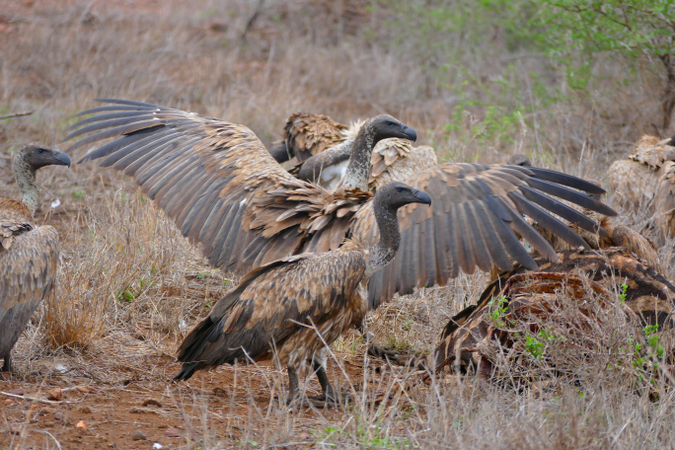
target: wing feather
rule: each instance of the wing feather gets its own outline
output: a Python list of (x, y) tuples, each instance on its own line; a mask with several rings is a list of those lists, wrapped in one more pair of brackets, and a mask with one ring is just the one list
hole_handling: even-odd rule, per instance
[[(404, 181), (414, 187), (426, 191), (432, 198), (432, 208), (409, 205), (400, 210), (401, 249), (390, 265), (372, 276), (369, 287), (369, 304), (373, 306), (387, 300), (396, 293), (408, 294), (416, 287), (429, 285), (432, 278), (441, 286), (460, 272), (472, 273), (478, 268), (487, 272), (494, 265), (505, 271), (512, 267), (511, 257), (532, 270), (538, 266), (519, 241), (518, 234), (549, 260), (555, 260), (556, 254), (551, 246), (521, 215), (528, 215), (572, 245), (587, 247), (587, 243), (565, 224), (551, 214), (555, 214), (585, 229), (603, 232), (594, 222), (561, 202), (568, 201), (607, 215), (616, 215), (611, 208), (589, 197), (588, 193), (604, 192), (601, 188), (576, 177), (544, 169), (515, 166), (447, 163), (418, 173)], [(354, 236), (372, 244), (379, 239), (373, 232), (372, 206), (366, 203), (354, 218), (352, 229)]]
[[(85, 111), (79, 115), (92, 115), (71, 126), (72, 132), (66, 139), (85, 136), (69, 148), (70, 152), (108, 138), (115, 139), (86, 154), (80, 162), (100, 159), (101, 165), (112, 167), (134, 177), (148, 195), (174, 219), (181, 231), (193, 241), (203, 243), (205, 254), (212, 264), (227, 265), (228, 270), (242, 274), (255, 267), (256, 261), (270, 261), (287, 256), (318, 230), (329, 230), (312, 245), (327, 250), (338, 247), (346, 236), (351, 218), (358, 205), (366, 201), (368, 196), (352, 196), (341, 202), (348, 204), (343, 207), (321, 188), (296, 179), (279, 166), (252, 131), (244, 126), (205, 116), (143, 102), (103, 99), (109, 105)], [(242, 243), (255, 246), (249, 250)], [(234, 254), (236, 249), (242, 257)]]
[(189, 378), (195, 370), (225, 363), (230, 363), (250, 357), (256, 360), (270, 357), (273, 345), (283, 353), (282, 349), (288, 339), (312, 323), (320, 327), (323, 323), (332, 321), (338, 314), (343, 314), (348, 302), (365, 275), (365, 260), (361, 251), (335, 251), (323, 254), (307, 254), (276, 261), (254, 270), (243, 279), (238, 287), (215, 305), (210, 315), (193, 329), (180, 346), (178, 360), (185, 363), (183, 370), (176, 378)]

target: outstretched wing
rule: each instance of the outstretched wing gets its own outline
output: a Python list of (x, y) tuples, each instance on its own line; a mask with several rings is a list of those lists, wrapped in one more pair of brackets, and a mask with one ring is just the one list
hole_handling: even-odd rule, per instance
[[(176, 222), (184, 235), (204, 245), (204, 252), (213, 266), (242, 274), (254, 267), (294, 254), (308, 238), (334, 224), (333, 219), (341, 223), (342, 235), (338, 242), (343, 241), (352, 211), (341, 215), (342, 204), (330, 206), (333, 199), (324, 189), (296, 179), (278, 165), (255, 134), (247, 127), (196, 114), (146, 103), (122, 100), (100, 100), (111, 105), (91, 109), (78, 115), (93, 115), (73, 125), (77, 130), (67, 136), (66, 140), (89, 133), (93, 133), (71, 146), (67, 153), (110, 137), (117, 139), (87, 154), (80, 162), (100, 159), (102, 167), (112, 167), (134, 177), (142, 187)], [(321, 243), (313, 243), (324, 249), (327, 237)]]
[[(369, 286), (369, 301), (372, 309), (396, 294), (410, 294), (415, 287), (442, 285), (462, 272), (472, 273), (478, 268), (488, 272), (494, 264), (503, 271), (512, 268), (510, 257), (528, 268), (534, 269), (538, 266), (521, 244), (517, 233), (548, 259), (555, 260), (556, 254), (547, 241), (522, 218), (527, 215), (571, 244), (588, 248), (588, 244), (565, 224), (549, 213), (553, 213), (589, 231), (604, 233), (592, 220), (548, 195), (552, 195), (607, 215), (617, 215), (612, 209), (583, 193), (603, 193), (601, 188), (578, 178), (550, 170), (520, 166), (447, 163), (419, 173), (405, 182), (428, 193), (432, 198), (432, 206), (407, 205), (399, 211), (401, 238), (398, 254), (389, 265), (372, 276)], [(355, 237), (374, 244), (379, 240), (371, 203), (356, 213), (352, 230)]]
[(0, 246), (0, 357), (7, 356), (18, 339), (36, 308), (45, 297), (54, 284), (58, 263), (59, 243), (57, 231), (50, 225), (30, 229), (22, 228), (17, 231), (13, 238), (11, 245), (8, 249)]
[(272, 352), (272, 345), (283, 346), (286, 340), (306, 325), (330, 322), (337, 314), (350, 314), (346, 307), (347, 302), (357, 288), (365, 273), (365, 259), (360, 251), (338, 251), (329, 253), (299, 255), (258, 268), (249, 273), (237, 289), (218, 302), (209, 316), (190, 332), (179, 348), (178, 360), (186, 363), (176, 379), (187, 379), (198, 369), (250, 358), (258, 360), (266, 358)]

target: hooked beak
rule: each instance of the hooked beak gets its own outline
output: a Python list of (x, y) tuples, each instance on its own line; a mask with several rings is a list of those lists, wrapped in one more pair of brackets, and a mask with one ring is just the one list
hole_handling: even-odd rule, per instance
[(71, 166), (71, 161), (70, 157), (66, 154), (58, 151), (53, 151), (53, 158), (55, 162), (52, 164), (57, 165), (65, 165), (69, 167)]
[(406, 137), (406, 139), (410, 140), (414, 142), (415, 142), (417, 138), (417, 134), (415, 130), (411, 127), (404, 125), (401, 131)]
[(425, 192), (420, 190), (414, 189), (413, 188), (412, 192), (415, 197), (419, 200), (418, 203), (423, 203), (429, 205), (431, 205), (432, 201), (431, 197)]

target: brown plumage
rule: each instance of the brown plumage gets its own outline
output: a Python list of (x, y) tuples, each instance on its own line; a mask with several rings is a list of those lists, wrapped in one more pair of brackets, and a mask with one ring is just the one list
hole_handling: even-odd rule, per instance
[(67, 155), (33, 144), (28, 144), (13, 156), (13, 168), (16, 180), (20, 188), (21, 200), (0, 199), (0, 356), (4, 360), (2, 371), (11, 371), (11, 351), (24, 329), (34, 311), (53, 286), (57, 269), (59, 248), (58, 234), (52, 226), (36, 226), (33, 220), (33, 213), (37, 205), (37, 186), (35, 182), (35, 173), (39, 168), (49, 165), (70, 165), (70, 160)]
[(671, 161), (666, 161), (663, 166), (657, 184), (655, 195), (654, 216), (653, 214), (654, 223), (657, 228), (660, 240), (665, 243), (668, 238), (675, 237), (675, 163)]
[[(626, 226), (616, 224), (613, 218), (598, 213), (588, 208), (581, 208), (573, 206), (592, 221), (599, 224), (604, 233), (585, 230), (574, 224), (570, 224), (570, 228), (582, 238), (588, 245), (592, 249), (598, 250), (613, 247), (623, 247), (646, 264), (661, 272), (664, 271), (660, 263), (656, 247), (650, 239), (638, 232)], [(531, 224), (551, 245), (556, 252), (575, 249), (575, 247), (562, 239), (550, 230), (538, 223)], [(527, 167), (531, 166), (529, 158), (521, 154), (513, 154), (507, 159), (507, 163)], [(600, 200), (600, 194), (589, 194), (590, 197)], [(595, 184), (601, 184), (595, 180), (588, 180)]]
[[(103, 158), (101, 165), (113, 167), (135, 177), (144, 190), (176, 221), (182, 232), (194, 242), (201, 242), (212, 265), (241, 274), (275, 260), (306, 251), (321, 252), (336, 249), (344, 239), (352, 234), (372, 246), (379, 239), (368, 184), (373, 146), (389, 136), (416, 140), (415, 131), (388, 116), (372, 117), (359, 131), (355, 139), (346, 174), (337, 190), (331, 193), (321, 187), (295, 178), (280, 167), (249, 128), (213, 118), (145, 103), (121, 100), (104, 100), (113, 104), (81, 113), (94, 115), (74, 125), (78, 130), (67, 138), (97, 131), (70, 147), (69, 151), (109, 137), (118, 139), (89, 153), (82, 161)], [(412, 205), (401, 209), (402, 244), (399, 255), (389, 267), (373, 275), (369, 289), (372, 307), (392, 297), (395, 292), (410, 293), (414, 287), (442, 284), (462, 271), (472, 273), (476, 267), (487, 271), (494, 262), (503, 270), (512, 268), (509, 256), (532, 268), (537, 266), (513, 233), (518, 232), (542, 254), (555, 259), (555, 253), (548, 243), (520, 217), (526, 213), (575, 245), (588, 246), (581, 238), (547, 212), (552, 212), (588, 230), (597, 230), (597, 224), (546, 194), (551, 194), (607, 215), (615, 214), (609, 207), (581, 192), (602, 193), (603, 189), (575, 177), (544, 169), (514, 166), (446, 163), (420, 172), (405, 182), (430, 193), (435, 204), (430, 208)]]
[(348, 128), (344, 125), (339, 123), (326, 115), (301, 112), (292, 114), (288, 119), (284, 131), (283, 143), (273, 148), (270, 152), (277, 162), (283, 162), (295, 157), (298, 163), (302, 163), (311, 157), (320, 153), (338, 144), (344, 140), (343, 132)]
[(386, 183), (394, 181), (401, 181), (405, 182), (410, 179), (417, 173), (423, 170), (436, 166), (438, 162), (436, 154), (432, 147), (424, 145), (424, 146), (413, 147), (411, 141), (397, 138), (391, 138), (380, 141), (375, 147), (373, 151), (371, 160), (372, 168), (369, 180), (369, 186), (370, 190), (375, 191)]
[[(374, 192), (380, 187), (389, 182), (400, 181), (404, 182), (418, 172), (436, 166), (438, 163), (436, 154), (430, 146), (413, 147), (411, 140), (396, 138), (389, 138), (378, 142), (374, 147), (371, 158), (372, 169), (369, 178), (369, 190)], [(301, 168), (297, 173), (298, 178), (316, 182), (331, 191), (336, 189), (346, 170), (355, 137), (364, 121), (356, 121), (351, 124), (347, 130), (343, 132), (343, 141), (337, 145), (305, 161)]]
[[(561, 252), (557, 263), (546, 262), (543, 258), (536, 259), (541, 265), (535, 273), (517, 265), (513, 271), (505, 272), (485, 289), (477, 303), (453, 317), (442, 332), (435, 354), (436, 369), (447, 366), (463, 371), (472, 366), (486, 375), (490, 373), (494, 362), (493, 343), (499, 343), (501, 354), (508, 354), (514, 343), (514, 332), (525, 327), (530, 331), (536, 333), (538, 329), (532, 315), (542, 320), (553, 314), (560, 292), (565, 292), (567, 301), (577, 306), (582, 313), (588, 315), (590, 301), (600, 301), (599, 307), (606, 310), (609, 304), (621, 301), (627, 314), (633, 315), (640, 319), (642, 326), (649, 324), (659, 324), (659, 330), (674, 326), (671, 316), (674, 305), (675, 287), (653, 268), (635, 259), (633, 255), (623, 247), (613, 247), (598, 251), (579, 252), (571, 250)], [(502, 306), (507, 314), (501, 319), (505, 326), (500, 326), (489, 313), (495, 310), (488, 304), (495, 298), (503, 298)], [(616, 292), (622, 292), (620, 284), (626, 284), (625, 297), (620, 300)], [(588, 294), (590, 288), (596, 297), (591, 299)]]
[(431, 199), (427, 194), (400, 183), (390, 183), (382, 188), (374, 200), (375, 214), (382, 238), (379, 244), (369, 248), (360, 241), (348, 240), (339, 249), (325, 253), (302, 254), (274, 262), (253, 270), (244, 277), (237, 289), (218, 302), (209, 316), (192, 331), (180, 346), (178, 360), (185, 364), (175, 379), (189, 379), (196, 370), (217, 365), (250, 359), (257, 361), (272, 358), (274, 348), (280, 362), (288, 367), (291, 399), (297, 395), (298, 384), (296, 370), (307, 361), (313, 361), (326, 399), (337, 400), (336, 395), (326, 377), (324, 348), (338, 338), (343, 331), (361, 323), (367, 311), (366, 284), (372, 273), (390, 262), (398, 247), (399, 235), (396, 211), (405, 204), (418, 203), (431, 204)]
[(644, 135), (638, 140), (627, 159), (617, 160), (611, 164), (608, 173), (609, 186), (618, 202), (624, 206), (639, 207), (647, 208), (649, 212), (653, 211), (653, 202), (659, 176), (662, 167), (665, 161), (675, 160), (675, 149), (671, 144), (671, 139), (660, 140), (654, 136)]

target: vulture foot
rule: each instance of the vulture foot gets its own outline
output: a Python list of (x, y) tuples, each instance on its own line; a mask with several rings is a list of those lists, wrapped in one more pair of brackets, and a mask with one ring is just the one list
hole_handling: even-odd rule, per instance
[(10, 355), (9, 354), (4, 357), (4, 363), (1, 369), (0, 368), (0, 372), (11, 373), (13, 372), (12, 367)]
[(395, 362), (400, 358), (397, 352), (387, 349), (376, 344), (374, 343), (368, 345), (367, 354), (376, 358), (387, 360)]

